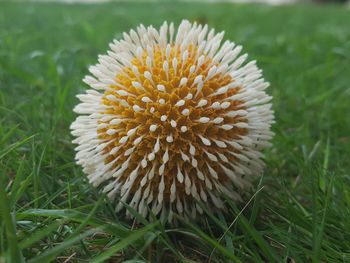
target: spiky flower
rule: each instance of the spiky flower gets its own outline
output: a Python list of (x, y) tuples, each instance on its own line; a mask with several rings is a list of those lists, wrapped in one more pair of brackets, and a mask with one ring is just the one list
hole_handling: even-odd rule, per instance
[(153, 26), (145, 27), (141, 24), (137, 29), (123, 34), (123, 39), (113, 41), (106, 55), (99, 56), (99, 64), (90, 68), (91, 76), (85, 76), (84, 81), (92, 88), (77, 97), (82, 101), (73, 109), (80, 115), (71, 126), (72, 134), (77, 137), (73, 142), (78, 144), (76, 157), (77, 163), (81, 165), (89, 180), (96, 187), (100, 186), (109, 198), (118, 200), (117, 210), (121, 210), (126, 203), (145, 217), (151, 212), (162, 219), (171, 221), (174, 213), (185, 217), (190, 216), (195, 217), (197, 212), (202, 213), (202, 207), (220, 209), (224, 207), (222, 199), (223, 194), (236, 201), (241, 200), (241, 193), (247, 192), (252, 179), (261, 174), (264, 165), (261, 150), (267, 147), (273, 133), (269, 130), (274, 118), (269, 97), (264, 91), (269, 85), (263, 78), (254, 61), (244, 64), (247, 54), (239, 55), (242, 48), (229, 41), (222, 42), (224, 32), (216, 34), (205, 26), (182, 21), (176, 33), (173, 24), (163, 23), (158, 32)]

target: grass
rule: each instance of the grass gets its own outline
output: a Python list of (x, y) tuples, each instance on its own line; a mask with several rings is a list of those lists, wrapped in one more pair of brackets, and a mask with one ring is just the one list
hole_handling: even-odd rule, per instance
[[(350, 11), (336, 6), (306, 6), (272, 7), (256, 5), (204, 4), (146, 4), (116, 3), (96, 5), (70, 5), (35, 3), (0, 3), (0, 10), (0, 258), (0, 262), (107, 262), (200, 262), (350, 262), (350, 136), (350, 88), (350, 49)], [(271, 86), (269, 93), (273, 95), (277, 123), (273, 128), (276, 133), (273, 148), (266, 153), (267, 166), (263, 176), (245, 203), (235, 204), (227, 199), (228, 214), (213, 214), (209, 211), (197, 222), (182, 222), (173, 228), (141, 219), (138, 225), (114, 213), (112, 204), (86, 181), (80, 168), (74, 162), (74, 154), (68, 127), (75, 117), (71, 110), (77, 102), (75, 95), (87, 89), (81, 80), (87, 72), (87, 67), (97, 61), (97, 54), (104, 53), (113, 37), (119, 38), (122, 32), (141, 23), (159, 25), (164, 20), (179, 22), (183, 18), (204, 22), (226, 32), (226, 38), (242, 44), (252, 59), (257, 60)]]

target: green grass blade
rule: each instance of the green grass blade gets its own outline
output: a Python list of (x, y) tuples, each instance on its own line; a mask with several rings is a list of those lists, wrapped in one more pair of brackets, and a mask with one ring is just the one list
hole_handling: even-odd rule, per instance
[(8, 140), (15, 131), (16, 131), (19, 126), (19, 124), (16, 125), (9, 130), (6, 134), (2, 135), (0, 142), (0, 146), (1, 145)]
[[(61, 218), (69, 219), (70, 220), (81, 223), (85, 222), (85, 221), (89, 214), (82, 213), (74, 210), (60, 210), (38, 209), (31, 209), (17, 214), (17, 218), (36, 217)], [(130, 232), (130, 230), (126, 228), (121, 225), (114, 224), (113, 222), (106, 222), (95, 217), (91, 217), (91, 218), (88, 222), (88, 224), (94, 227), (99, 227), (106, 224), (104, 231), (105, 231), (111, 234), (119, 237), (123, 237), (127, 236)]]
[(23, 178), (25, 174), (24, 169), (24, 157), (23, 157), (17, 170), (16, 175), (14, 179), (13, 183), (11, 187), (11, 190), (9, 198), (10, 206), (12, 208), (16, 202), (17, 200), (17, 196), (19, 193), (20, 185), (22, 181), (23, 183)]
[(0, 178), (0, 215), (5, 226), (7, 239), (10, 252), (10, 262), (24, 262), (22, 256), (21, 251), (18, 244), (16, 233), (16, 227), (13, 220), (12, 219), (11, 212), (7, 195), (5, 191), (5, 184), (3, 178), (4, 180), (4, 175), (5, 174), (1, 173)]
[(329, 208), (331, 196), (332, 195), (333, 183), (334, 176), (332, 176), (328, 186), (327, 191), (325, 203), (323, 209), (323, 211), (321, 223), (318, 230), (317, 236), (313, 238), (315, 238), (315, 240), (313, 248), (313, 253), (312, 262), (315, 263), (320, 262), (320, 252), (323, 239), (323, 237), (325, 229), (325, 222)]
[(109, 258), (111, 257), (119, 251), (129, 246), (135, 244), (133, 243), (143, 237), (146, 233), (150, 231), (156, 226), (160, 223), (157, 222), (152, 224), (151, 224), (144, 227), (135, 231), (131, 234), (120, 241), (98, 256), (94, 258), (89, 262), (93, 263), (97, 263), (104, 262)]
[(31, 173), (22, 181), (20, 183), (18, 190), (14, 192), (14, 196), (12, 197), (13, 199), (11, 201), (11, 205), (14, 205), (22, 196), (25, 192), (27, 188), (28, 188), (32, 181), (32, 179), (33, 173)]
[(150, 223), (140, 214), (133, 208), (126, 203), (123, 203), (124, 206), (128, 211), (136, 220), (144, 225), (146, 225)]
[(217, 240), (212, 238), (201, 230), (196, 226), (187, 222), (183, 219), (179, 217), (177, 217), (177, 218), (188, 226), (201, 238), (211, 245), (217, 250), (219, 251), (225, 256), (234, 262), (241, 262), (241, 261), (238, 257), (233, 254), (233, 252), (228, 250), (220, 244)]
[(2, 159), (8, 154), (20, 146), (24, 144), (35, 136), (36, 135), (31, 135), (33, 136), (30, 136), (26, 138), (19, 142), (15, 143), (11, 145), (5, 149), (1, 151), (0, 152), (0, 160)]
[(327, 140), (325, 152), (324, 157), (323, 165), (323, 169), (322, 173), (320, 173), (319, 181), (319, 185), (320, 189), (324, 192), (326, 191), (326, 186), (327, 182), (326, 177), (329, 164), (330, 152), (330, 138), (328, 134)]
[[(267, 261), (272, 262), (281, 262), (279, 261), (280, 259), (279, 258), (273, 250), (266, 242), (260, 234), (253, 226), (249, 224), (249, 222), (242, 213), (238, 218), (238, 220), (237, 220), (242, 228), (242, 231), (244, 231), (250, 235), (254, 240), (267, 258), (270, 259)], [(239, 212), (235, 207), (234, 209), (237, 214)]]
[(50, 233), (56, 229), (61, 225), (64, 224), (64, 220), (56, 220), (51, 224), (44, 226), (40, 229), (37, 231), (33, 233), (28, 237), (19, 243), (19, 246), (22, 250), (31, 246), (42, 239), (43, 238), (48, 236), (49, 234)]
[(98, 230), (96, 229), (91, 229), (78, 236), (68, 239), (56, 246), (51, 249), (46, 250), (41, 254), (34, 258), (28, 261), (30, 263), (44, 263), (52, 261), (59, 254), (85, 238), (93, 234)]
[(95, 213), (97, 209), (102, 202), (103, 201), (103, 197), (101, 197), (96, 203), (91, 211), (87, 216), (83, 222), (81, 222), (81, 223), (75, 230), (73, 234), (74, 236), (74, 233), (78, 233), (88, 224)]

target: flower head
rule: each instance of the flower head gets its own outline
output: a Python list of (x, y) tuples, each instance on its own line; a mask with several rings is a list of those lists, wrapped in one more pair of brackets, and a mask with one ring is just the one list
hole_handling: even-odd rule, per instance
[(91, 87), (85, 94), (77, 96), (82, 101), (74, 109), (79, 115), (71, 126), (72, 134), (77, 137), (73, 142), (78, 144), (76, 157), (77, 163), (81, 165), (89, 180), (96, 187), (101, 187), (108, 197), (118, 201), (117, 210), (122, 209), (125, 202), (145, 217), (151, 212), (162, 219), (171, 221), (174, 213), (184, 216), (196, 216), (196, 212), (203, 213), (200, 203), (207, 207), (223, 208), (222, 193), (239, 202), (242, 193), (250, 186), (251, 180), (262, 172), (263, 166), (261, 150), (267, 147), (273, 134), (270, 130), (274, 117), (271, 109), (270, 98), (264, 91), (269, 85), (263, 78), (254, 61), (244, 64), (247, 54), (240, 55), (242, 47), (226, 40), (222, 45), (223, 32), (215, 34), (213, 29), (183, 20), (176, 33), (173, 24), (163, 23), (158, 32), (153, 26), (145, 27), (141, 24), (137, 29), (123, 34), (123, 39), (113, 41), (106, 55), (99, 56), (99, 64), (90, 68), (91, 76), (86, 76), (83, 81)]

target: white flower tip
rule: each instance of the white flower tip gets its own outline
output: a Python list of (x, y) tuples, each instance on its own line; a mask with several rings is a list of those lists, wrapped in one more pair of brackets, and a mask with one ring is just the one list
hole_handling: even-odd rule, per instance
[(157, 129), (157, 125), (156, 124), (152, 124), (149, 129), (152, 133), (153, 132)]

